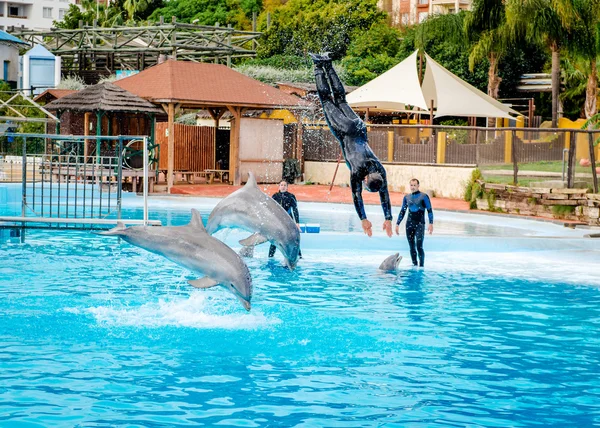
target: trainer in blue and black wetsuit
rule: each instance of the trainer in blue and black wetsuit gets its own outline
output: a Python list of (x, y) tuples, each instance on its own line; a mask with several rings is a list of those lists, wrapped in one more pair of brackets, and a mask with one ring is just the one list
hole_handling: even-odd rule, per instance
[(392, 236), (392, 221), (391, 205), (387, 186), (386, 173), (384, 167), (368, 145), (367, 136), (367, 128), (364, 122), (359, 118), (346, 101), (344, 88), (332, 65), (332, 61), (327, 54), (320, 55), (310, 54), (315, 66), (315, 76), (317, 89), (326, 120), (333, 134), (339, 142), (347, 165), (351, 173), (350, 177), (354, 205), (364, 231), (368, 236), (372, 236), (372, 224), (367, 218), (364, 207), (362, 196), (363, 185), (369, 192), (379, 192), (381, 204), (385, 218), (383, 228), (390, 237)]
[(406, 212), (408, 211), (408, 215), (406, 225), (406, 236), (409, 244), (411, 257), (413, 265), (423, 267), (425, 257), (423, 248), (423, 244), (425, 227), (425, 212), (427, 209), (429, 222), (428, 231), (431, 235), (433, 231), (433, 212), (430, 200), (428, 195), (419, 191), (419, 181), (413, 178), (410, 182), (411, 194), (405, 195), (402, 206), (396, 225), (395, 232), (399, 236), (399, 226), (403, 219)]
[[(299, 229), (299, 215), (296, 198), (294, 194), (288, 192), (288, 183), (286, 180), (282, 180), (279, 184), (279, 191), (273, 194), (272, 198), (283, 207), (283, 208), (292, 218), (296, 224)], [(269, 250), (269, 257), (273, 257), (276, 251), (276, 246), (271, 243)], [(299, 258), (303, 258), (301, 252), (299, 249)]]

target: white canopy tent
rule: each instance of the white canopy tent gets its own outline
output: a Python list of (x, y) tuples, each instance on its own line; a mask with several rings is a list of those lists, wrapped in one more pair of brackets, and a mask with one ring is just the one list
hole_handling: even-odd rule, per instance
[(489, 96), (456, 76), (443, 67), (426, 54), (426, 71), (422, 86), (419, 83), (418, 72), (416, 63), (418, 51), (414, 53), (393, 68), (347, 95), (347, 101), (351, 107), (374, 110), (406, 112), (414, 113), (414, 110), (408, 109), (408, 105), (428, 111), (433, 100), (435, 108), (434, 117), (451, 116), (501, 118), (511, 118), (519, 113)]

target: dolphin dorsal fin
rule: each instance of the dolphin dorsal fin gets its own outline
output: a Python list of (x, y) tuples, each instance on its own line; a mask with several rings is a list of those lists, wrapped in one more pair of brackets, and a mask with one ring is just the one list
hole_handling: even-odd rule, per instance
[(194, 209), (191, 210), (192, 214), (192, 217), (190, 222), (189, 225), (200, 230), (204, 232), (206, 232), (206, 230), (203, 224), (202, 218), (201, 215), (198, 210)]
[(249, 171), (248, 175), (248, 179), (246, 183), (245, 187), (257, 187), (257, 184), (256, 179), (253, 173), (254, 172)]

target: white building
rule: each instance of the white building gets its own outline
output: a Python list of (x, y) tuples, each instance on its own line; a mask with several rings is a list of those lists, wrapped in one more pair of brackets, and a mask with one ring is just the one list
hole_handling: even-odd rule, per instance
[(17, 87), (19, 72), (19, 49), (29, 46), (26, 43), (15, 37), (3, 31), (0, 31), (0, 66), (2, 67), (0, 70), (1, 74), (0, 79), (10, 84), (13, 88)]
[(391, 20), (390, 24), (396, 27), (412, 25), (422, 22), (429, 16), (435, 14), (459, 13), (462, 10), (469, 10), (471, 6), (471, 0), (378, 0), (378, 7), (388, 13)]
[(51, 28), (54, 21), (61, 21), (68, 10), (70, 4), (76, 4), (78, 0), (0, 0), (0, 30), (6, 30), (12, 26), (17, 27), (23, 26), (26, 28), (36, 30), (46, 30)]

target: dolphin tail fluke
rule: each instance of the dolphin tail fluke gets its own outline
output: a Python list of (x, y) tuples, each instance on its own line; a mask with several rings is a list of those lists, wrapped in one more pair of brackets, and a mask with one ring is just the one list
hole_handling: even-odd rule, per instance
[(254, 254), (254, 246), (245, 246), (240, 249), (239, 254), (241, 257), (252, 258)]
[(197, 288), (205, 289), (213, 287), (219, 285), (219, 283), (210, 278), (206, 277), (203, 278), (195, 280), (189, 280), (188, 283), (194, 287)]
[(268, 241), (268, 239), (260, 234), (261, 233), (255, 233), (250, 236), (249, 237), (239, 241), (240, 244), (246, 247), (259, 245), (263, 243)]
[(123, 222), (117, 221), (117, 226), (107, 231), (101, 232), (97, 234), (104, 235), (122, 235), (126, 228), (125, 224)]

